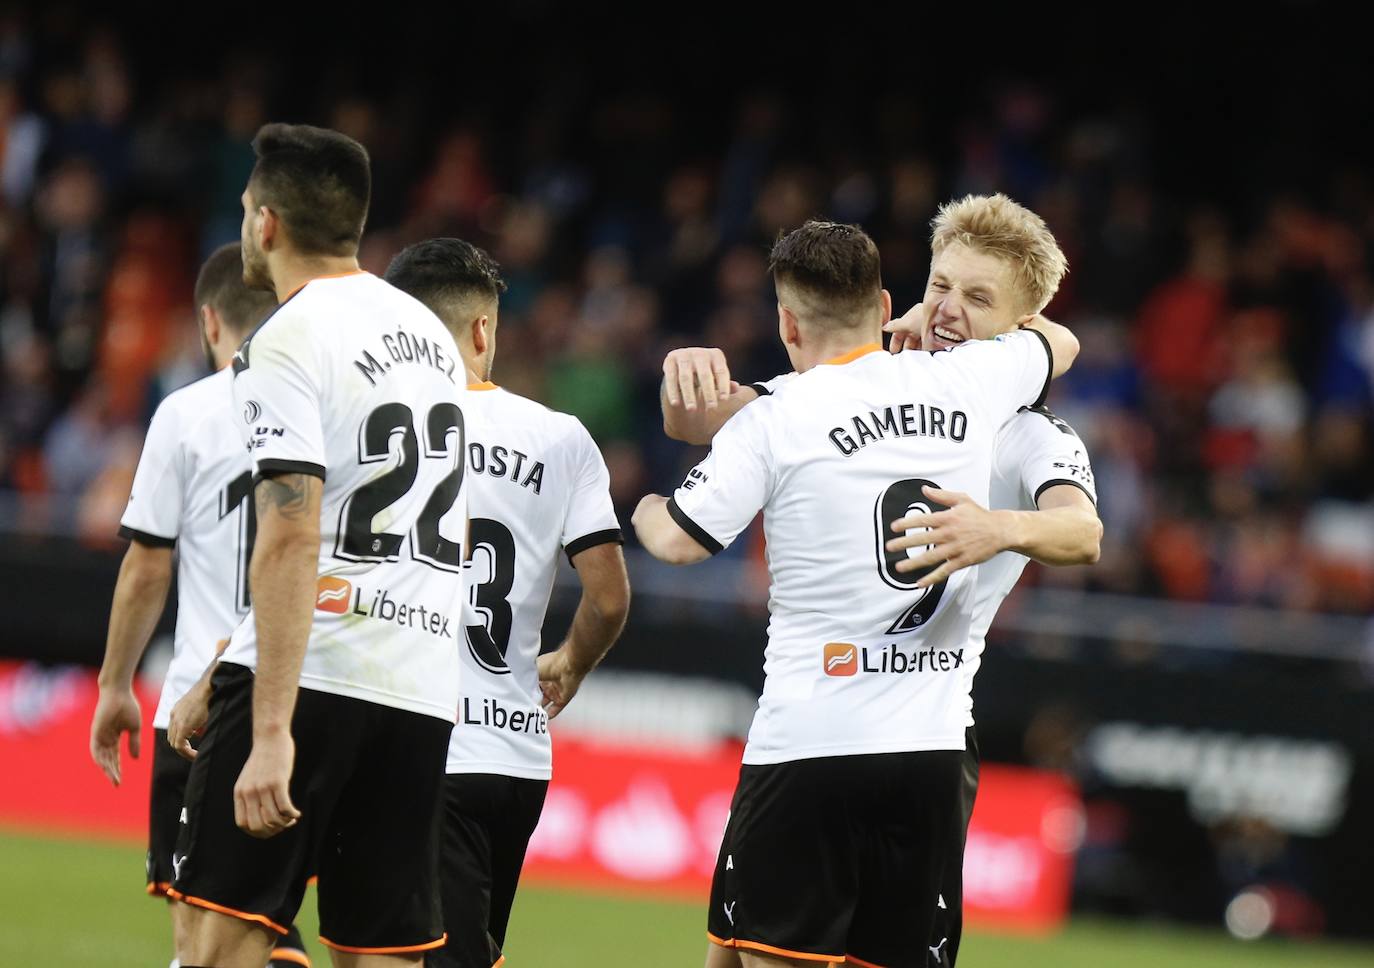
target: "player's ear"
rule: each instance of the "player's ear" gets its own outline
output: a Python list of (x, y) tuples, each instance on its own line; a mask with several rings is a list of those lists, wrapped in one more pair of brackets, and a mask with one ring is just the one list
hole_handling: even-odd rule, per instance
[(475, 318), (471, 325), (471, 333), (473, 349), (476, 355), (480, 356), (486, 353), (489, 339), (489, 317), (484, 314)]
[(199, 313), (203, 332), (207, 344), (213, 347), (218, 343), (222, 328), (221, 320), (212, 306), (208, 303), (199, 306)]
[(880, 326), (885, 325), (892, 319), (892, 298), (890, 292), (884, 288), (880, 290), (880, 299), (882, 308)]
[(260, 206), (258, 212), (257, 229), (259, 248), (265, 252), (271, 249), (278, 240), (281, 227), (280, 221), (276, 213), (265, 206)]
[(784, 345), (799, 346), (801, 341), (800, 326), (795, 313), (789, 308), (780, 302), (778, 306), (779, 316), (779, 333)]

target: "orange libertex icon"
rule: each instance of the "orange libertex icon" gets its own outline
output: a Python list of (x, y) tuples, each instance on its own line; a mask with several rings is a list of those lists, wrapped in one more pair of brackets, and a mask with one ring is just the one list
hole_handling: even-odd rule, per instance
[(317, 582), (317, 589), (316, 610), (342, 614), (347, 611), (352, 592), (351, 584), (343, 579), (330, 576), (321, 576)]
[(855, 645), (848, 643), (827, 643), (824, 648), (824, 670), (827, 675), (838, 677), (846, 677), (855, 675), (858, 670), (858, 650)]

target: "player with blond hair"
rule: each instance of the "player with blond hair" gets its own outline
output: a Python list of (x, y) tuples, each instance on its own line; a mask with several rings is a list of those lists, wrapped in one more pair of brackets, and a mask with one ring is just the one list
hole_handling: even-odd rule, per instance
[[(930, 490), (926, 496), (949, 506), (946, 511), (894, 523), (904, 533), (889, 540), (889, 552), (912, 555), (894, 566), (902, 574), (934, 568), (918, 585), (928, 587), (958, 569), (982, 563), (977, 572), (974, 613), (964, 665), (966, 742), (963, 766), (963, 830), (965, 835), (979, 777), (971, 688), (981, 660), (985, 636), (1000, 605), (1030, 558), (1052, 565), (1086, 564), (1097, 560), (1102, 527), (1096, 513), (1092, 470), (1083, 443), (1068, 425), (1042, 406), (1022, 409), (998, 434), (987, 509), (965, 494)], [(933, 223), (932, 264), (925, 299), (903, 318), (890, 324), (892, 353), (908, 348), (936, 352), (1005, 333), (1049, 304), (1068, 266), (1062, 252), (1045, 223), (1034, 213), (1001, 195), (967, 197), (942, 205)], [(664, 363), (663, 412), (668, 435), (694, 443), (707, 443), (734, 412), (796, 377), (794, 373), (742, 387), (734, 385), (720, 350), (693, 348), (671, 352)], [(930, 947), (932, 965), (953, 966), (961, 936), (963, 837), (955, 860), (945, 868)]]

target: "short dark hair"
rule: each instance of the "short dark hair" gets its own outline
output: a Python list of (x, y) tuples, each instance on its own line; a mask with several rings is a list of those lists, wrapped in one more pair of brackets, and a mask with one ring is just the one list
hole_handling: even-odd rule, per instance
[(269, 291), (251, 289), (243, 282), (243, 268), (240, 243), (224, 244), (215, 250), (202, 266), (195, 283), (194, 298), (197, 311), (206, 304), (214, 308), (223, 322), (235, 335), (247, 335), (277, 304), (275, 295)]
[(386, 281), (419, 300), (443, 319), (445, 310), (454, 304), (475, 297), (497, 300), (507, 287), (500, 274), (500, 266), (489, 254), (479, 247), (458, 238), (436, 238), (413, 244), (404, 249), (393, 258), (384, 275)]
[(876, 244), (859, 226), (812, 220), (779, 238), (771, 250), (769, 268), (779, 289), (785, 286), (798, 290), (810, 311), (839, 323), (858, 322), (853, 315), (878, 299), (881, 289), (880, 259)]
[(274, 211), (281, 219), (293, 246), (305, 255), (351, 255), (356, 253), (366, 220), (371, 190), (370, 161), (365, 147), (340, 132), (311, 126), (274, 123), (263, 126), (252, 141), (257, 160), (248, 184), (255, 202)]

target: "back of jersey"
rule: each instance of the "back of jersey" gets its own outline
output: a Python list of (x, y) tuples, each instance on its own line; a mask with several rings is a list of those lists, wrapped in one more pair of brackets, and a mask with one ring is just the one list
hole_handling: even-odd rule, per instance
[[(457, 617), (462, 597), (465, 523), (465, 372), (454, 341), (438, 319), (417, 301), (367, 272), (313, 280), (290, 298), (246, 341), (235, 360), (234, 398), (258, 474), (300, 472), (324, 478), (316, 608), (300, 686), (452, 720), (457, 701)], [(237, 629), (224, 660), (256, 666), (255, 622), (249, 619)]]
[(476, 427), (467, 440), (472, 555), (469, 571), (469, 609), (460, 638), (461, 694), (457, 723), (451, 738), (447, 766), (448, 773), (489, 773), (532, 779), (550, 779), (552, 758), (547, 715), (541, 707), (536, 663), (541, 643), (541, 631), (561, 554), (571, 557), (590, 547), (623, 540), (609, 494), (609, 475), (593, 440), (577, 419), (487, 383), (472, 386), (466, 410)]
[(691, 472), (670, 505), (670, 514), (708, 548), (729, 543), (762, 507), (772, 588), (765, 688), (743, 760), (770, 764), (805, 757), (963, 748), (962, 678), (976, 572), (969, 569), (925, 590), (914, 587), (922, 573), (896, 570), (905, 554), (885, 551), (896, 518), (944, 509), (924, 492), (925, 487), (961, 491), (986, 505), (995, 434), (1017, 409), (1042, 397), (1050, 373), (1047, 345), (1038, 334), (1025, 333), (944, 353), (885, 354), (876, 344), (808, 370), (734, 416), (714, 439), (711, 456)]

